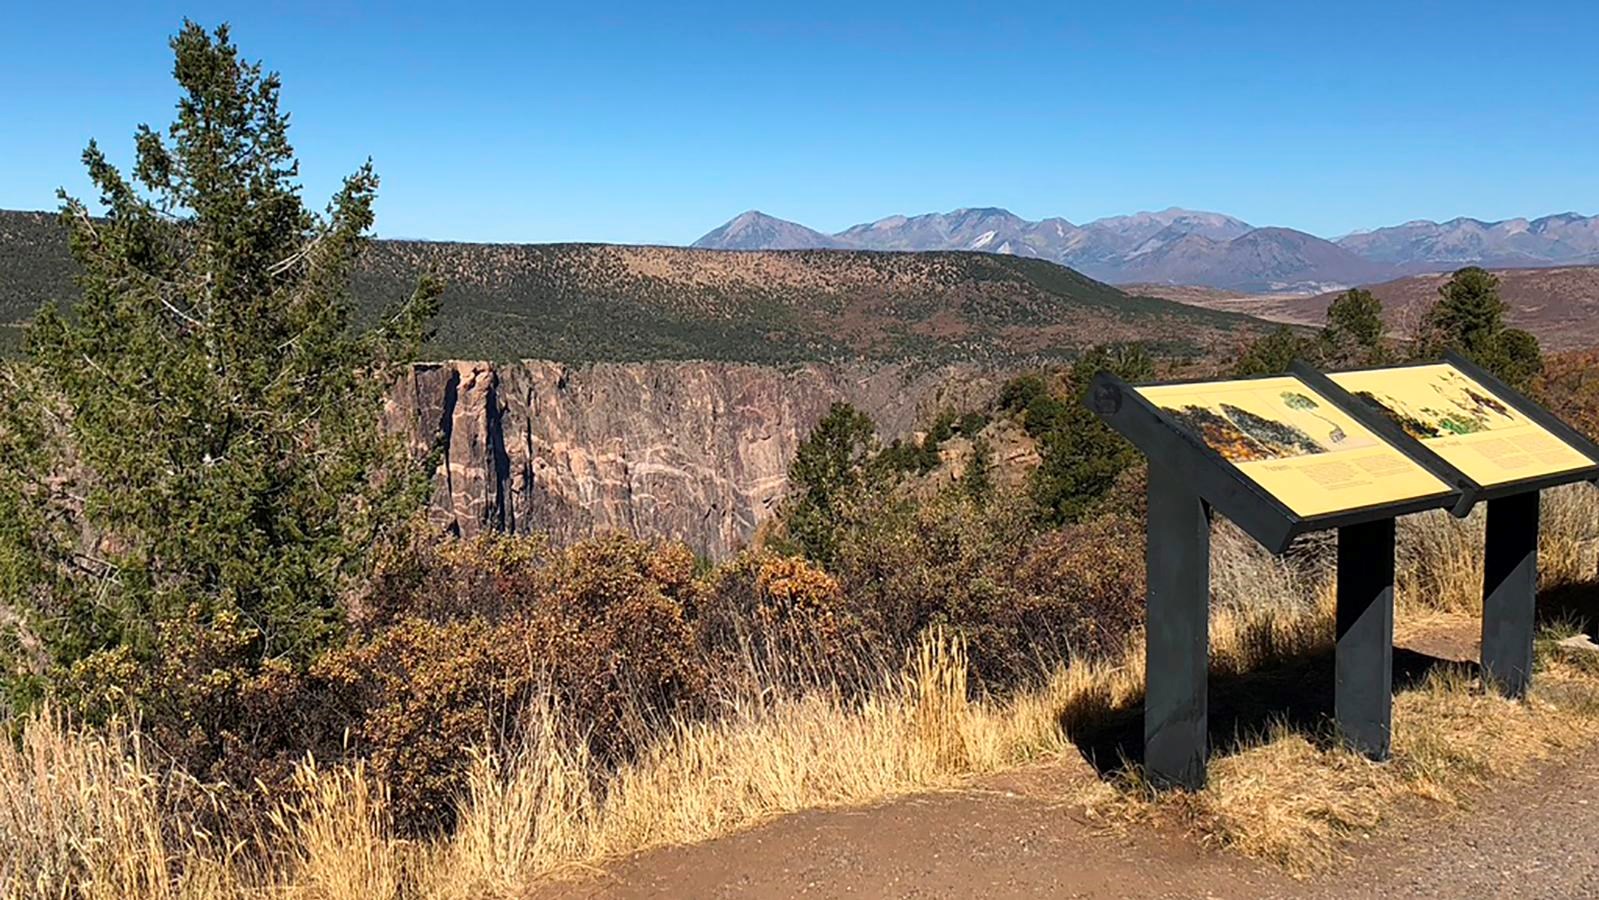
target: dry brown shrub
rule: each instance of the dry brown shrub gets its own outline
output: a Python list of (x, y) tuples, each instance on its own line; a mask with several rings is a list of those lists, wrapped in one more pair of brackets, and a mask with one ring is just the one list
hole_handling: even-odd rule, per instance
[(975, 684), (982, 690), (1009, 690), (1041, 680), (1060, 661), (1078, 654), (1114, 652), (1137, 619), (1141, 596), (1142, 530), (1123, 517), (1109, 515), (1061, 530), (1039, 533), (1026, 497), (1002, 492), (984, 503), (955, 492), (947, 491), (928, 501), (915, 503), (886, 502), (876, 506), (842, 537), (836, 573), (848, 601), (878, 651), (908, 649), (930, 627), (946, 627), (966, 640)]
[[(449, 825), (472, 762), (464, 747), (501, 748), (518, 745), (530, 702), (536, 697), (557, 705), (596, 759), (609, 766), (631, 756), (667, 718), (693, 715), (704, 703), (707, 673), (685, 615), (696, 589), (693, 557), (684, 546), (610, 536), (552, 552), (537, 538), (491, 537), (433, 547), (406, 589), (420, 594), (390, 596), (368, 623), (386, 622), (316, 662), (303, 689), (307, 697), (338, 712), (327, 720), (346, 723), (350, 751), (368, 762), (372, 775), (391, 791), (396, 823), (408, 833)], [(326, 748), (329, 735), (313, 743)]]
[(1143, 620), (1145, 539), (1141, 523), (1122, 515), (1107, 515), (1050, 532), (1029, 547), (1015, 575), (1024, 592), (1020, 614), (1027, 623), (1026, 632), (1064, 635), (1071, 657), (1097, 657), (1119, 653)]
[(712, 668), (719, 692), (739, 685), (741, 680), (752, 677), (794, 688), (840, 681), (854, 684), (862, 674), (857, 665), (871, 653), (861, 619), (847, 601), (836, 578), (804, 559), (755, 550), (745, 552), (714, 568), (702, 578), (691, 618), (698, 642)]
[(418, 831), (451, 822), (454, 799), (463, 786), (470, 759), (461, 752), (465, 746), (498, 746), (515, 727), (538, 672), (525, 635), (513, 626), (482, 621), (437, 623), (408, 618), (368, 639), (322, 657), (311, 671), (310, 688), (323, 702), (341, 710), (335, 721), (347, 722), (350, 750), (367, 761), (373, 776), (392, 793), (393, 815), (404, 831)]
[(1599, 440), (1599, 350), (1584, 350), (1545, 355), (1543, 371), (1534, 385), (1534, 394), (1554, 412), (1567, 422), (1593, 439)]

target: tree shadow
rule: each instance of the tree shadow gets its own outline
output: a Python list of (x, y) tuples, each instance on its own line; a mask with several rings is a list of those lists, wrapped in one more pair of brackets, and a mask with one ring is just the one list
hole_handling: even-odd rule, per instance
[(1537, 599), (1537, 620), (1542, 625), (1562, 625), (1571, 627), (1599, 641), (1599, 581), (1587, 581), (1554, 585), (1541, 590)]
[[(1211, 758), (1238, 751), (1278, 724), (1306, 736), (1319, 746), (1328, 747), (1334, 742), (1333, 715), (1335, 680), (1334, 648), (1330, 645), (1313, 654), (1273, 660), (1247, 672), (1211, 672), (1208, 693), (1208, 730)], [(1102, 777), (1110, 778), (1143, 763), (1143, 694), (1140, 690), (1120, 704), (1112, 704), (1107, 697), (1076, 703), (1059, 717), (1062, 730)], [(1549, 586), (1540, 591), (1536, 601), (1538, 624), (1573, 627), (1599, 642), (1599, 580)], [(1456, 667), (1472, 678), (1480, 675), (1480, 664), (1396, 647), (1393, 656), (1395, 693), (1417, 687), (1438, 667)]]
[[(1332, 646), (1313, 654), (1274, 661), (1247, 672), (1211, 672), (1208, 687), (1208, 730), (1211, 758), (1234, 753), (1280, 724), (1325, 748), (1334, 742), (1333, 718), (1336, 663)], [(1143, 696), (1141, 690), (1120, 705), (1081, 703), (1063, 713), (1060, 720), (1063, 731), (1102, 778), (1111, 778), (1143, 762)], [(1393, 658), (1395, 692), (1417, 687), (1438, 667), (1461, 667), (1475, 676), (1478, 663), (1453, 660), (1396, 647)]]

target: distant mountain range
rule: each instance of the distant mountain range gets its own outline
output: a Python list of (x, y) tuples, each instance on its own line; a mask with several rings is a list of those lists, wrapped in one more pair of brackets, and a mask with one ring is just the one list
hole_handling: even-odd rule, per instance
[(969, 250), (1038, 258), (1066, 265), (1098, 280), (1114, 283), (1190, 284), (1249, 293), (1311, 293), (1464, 266), (1529, 267), (1599, 264), (1599, 218), (1572, 213), (1490, 222), (1461, 217), (1444, 222), (1416, 221), (1329, 240), (1289, 228), (1257, 227), (1228, 215), (1175, 208), (1100, 219), (1078, 226), (1060, 217), (1029, 221), (1000, 208), (965, 208), (946, 213), (887, 217), (830, 235), (753, 210), (742, 214), (693, 243), (696, 248), (730, 250), (792, 249)]

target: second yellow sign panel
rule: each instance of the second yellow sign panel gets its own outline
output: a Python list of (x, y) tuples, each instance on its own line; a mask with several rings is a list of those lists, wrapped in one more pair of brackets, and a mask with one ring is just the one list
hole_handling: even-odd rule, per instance
[(1498, 398), (1492, 391), (1449, 363), (1330, 374), (1330, 378), (1342, 388), (1371, 402), (1412, 436), (1480, 485), (1493, 486), (1592, 466), (1595, 462)]

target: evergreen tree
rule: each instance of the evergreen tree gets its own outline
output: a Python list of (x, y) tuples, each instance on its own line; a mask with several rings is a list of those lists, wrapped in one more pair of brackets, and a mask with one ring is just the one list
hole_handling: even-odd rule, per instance
[(1432, 308), (1429, 315), (1429, 323), (1449, 345), (1463, 354), (1474, 359), (1489, 352), (1504, 326), (1504, 318), (1507, 308), (1499, 295), (1498, 277), (1479, 267), (1466, 267), (1455, 272), (1447, 282), (1439, 288), (1440, 299)]
[(992, 449), (986, 440), (977, 436), (971, 443), (971, 457), (961, 478), (960, 487), (969, 498), (977, 503), (985, 503), (993, 492), (992, 461)]
[(1510, 328), (1501, 330), (1486, 352), (1477, 356), (1474, 360), (1509, 384), (1522, 390), (1529, 390), (1544, 368), (1540, 344), (1535, 336), (1525, 330)]
[(1292, 361), (1303, 359), (1314, 365), (1332, 368), (1378, 365), (1389, 359), (1382, 340), (1385, 329), (1381, 301), (1368, 291), (1356, 288), (1345, 292), (1328, 305), (1325, 326), (1312, 337), (1284, 324), (1257, 339), (1244, 349), (1233, 369), (1234, 376), (1246, 377), (1288, 373)]
[[(147, 660), (179, 630), (228, 629), (226, 657), (213, 664), (249, 669), (270, 658), (305, 661), (337, 635), (342, 621), (338, 601), (350, 578), (364, 573), (375, 545), (404, 522), (425, 496), (424, 469), (377, 426), (382, 394), (413, 356), (437, 304), (438, 288), (428, 279), (371, 328), (356, 327), (348, 285), (371, 224), (377, 179), (369, 162), (349, 177), (321, 215), (303, 205), (277, 76), (241, 59), (224, 25), (212, 34), (189, 21), (171, 41), (180, 93), (176, 119), (164, 133), (140, 125), (130, 178), (92, 142), (82, 156), (105, 213), (61, 193), (71, 250), (81, 268), (80, 298), (68, 308), (46, 307), (26, 338), (29, 360), (9, 375), (28, 400), (0, 410), (0, 449), (11, 472), (0, 484), (0, 518), (67, 526), (35, 532), (30, 542), (0, 536), (0, 588), (47, 650), (56, 671), (69, 670), (101, 652)], [(72, 544), (55, 558), (41, 536), (52, 533)]]
[(836, 558), (838, 533), (849, 503), (856, 499), (864, 485), (869, 457), (874, 447), (875, 426), (866, 415), (847, 403), (837, 402), (798, 447), (789, 471), (789, 499), (785, 507), (783, 519), (788, 535), (806, 556), (824, 565), (831, 565)]
[(1446, 349), (1453, 349), (1515, 386), (1526, 389), (1542, 369), (1542, 354), (1536, 338), (1528, 332), (1506, 327), (1505, 318), (1508, 308), (1500, 297), (1498, 277), (1479, 267), (1468, 267), (1457, 271), (1439, 290), (1440, 298), (1430, 310), (1427, 321), (1428, 331), (1416, 344), (1417, 356), (1434, 357)]
[(1245, 350), (1234, 367), (1234, 375), (1241, 377), (1281, 374), (1287, 372), (1291, 363), (1296, 359), (1312, 355), (1315, 344), (1285, 324), (1276, 328), (1251, 343)]
[[(1044, 520), (1052, 525), (1078, 521), (1113, 486), (1118, 476), (1140, 458), (1134, 448), (1090, 410), (1087, 401), (1093, 377), (1104, 370), (1131, 382), (1148, 381), (1154, 377), (1153, 361), (1141, 344), (1127, 347), (1094, 348), (1075, 362), (1070, 373), (1072, 396), (1065, 402), (1051, 408), (1032, 396), (1032, 405), (1051, 409), (1054, 414), (1048, 429), (1039, 433), (1041, 463), (1032, 476), (1031, 492)], [(1027, 426), (1030, 434), (1034, 429), (1030, 421)]]
[(1326, 316), (1326, 325), (1321, 333), (1319, 353), (1322, 363), (1331, 367), (1380, 365), (1387, 358), (1381, 341), (1385, 330), (1382, 302), (1368, 291), (1354, 287), (1342, 294), (1329, 305)]

